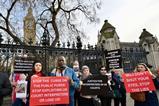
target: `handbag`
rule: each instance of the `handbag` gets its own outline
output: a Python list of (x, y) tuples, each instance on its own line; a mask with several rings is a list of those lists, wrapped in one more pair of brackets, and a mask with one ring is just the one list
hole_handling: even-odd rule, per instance
[(132, 92), (134, 93), (130, 93), (130, 97), (134, 100), (136, 101), (143, 102), (146, 100), (145, 96), (145, 92)]
[(100, 98), (96, 97), (91, 98), (93, 99), (93, 102), (94, 106), (101, 106), (101, 102)]

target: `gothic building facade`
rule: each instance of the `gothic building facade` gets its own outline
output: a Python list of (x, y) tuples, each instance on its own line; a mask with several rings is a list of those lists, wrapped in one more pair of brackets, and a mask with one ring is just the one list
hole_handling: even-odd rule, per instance
[(125, 72), (131, 72), (135, 67), (138, 63), (145, 63), (151, 65), (153, 70), (157, 70), (159, 67), (159, 46), (158, 39), (155, 37), (145, 29), (143, 29), (143, 31), (139, 37), (139, 42), (120, 42), (119, 37), (116, 31), (114, 26), (111, 25), (108, 21), (109, 20), (105, 20), (105, 22), (103, 26), (98, 35), (98, 44), (97, 42), (98, 47), (103, 47), (103, 49), (109, 51), (117, 49), (120, 49), (121, 51), (122, 61), (122, 65)]
[(31, 7), (28, 8), (28, 13), (27, 14), (24, 18), (23, 23), (24, 21), (24, 28), (23, 26), (24, 32), (24, 42), (28, 45), (35, 45), (36, 43), (36, 24), (35, 19), (33, 15), (33, 12)]

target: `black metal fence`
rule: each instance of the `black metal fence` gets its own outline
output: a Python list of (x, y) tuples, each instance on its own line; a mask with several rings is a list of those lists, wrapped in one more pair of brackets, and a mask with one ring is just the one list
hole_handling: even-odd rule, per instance
[(14, 60), (13, 60), (15, 56), (29, 56), (37, 58), (42, 60), (44, 64), (44, 69), (45, 67), (46, 72), (51, 70), (51, 68), (55, 66), (55, 61), (57, 57), (58, 56), (62, 55), (66, 57), (67, 63), (67, 65), (72, 66), (73, 61), (78, 60), (80, 64), (80, 66), (84, 65), (88, 65), (90, 68), (92, 73), (98, 73), (97, 71), (99, 66), (102, 64), (104, 54), (101, 50), (96, 48), (92, 48), (88, 47), (88, 49), (75, 48), (63, 48), (59, 47), (41, 46), (24, 45), (12, 44), (0, 44), (0, 53), (1, 59), (0, 57), (2, 67), (3, 65), (3, 70), (8, 71), (11, 69), (11, 64), (12, 64)]

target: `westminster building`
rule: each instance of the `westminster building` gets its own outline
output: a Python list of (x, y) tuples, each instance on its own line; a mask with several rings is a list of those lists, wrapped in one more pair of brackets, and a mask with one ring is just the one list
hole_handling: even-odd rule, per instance
[(152, 66), (152, 70), (157, 70), (159, 67), (159, 46), (158, 39), (155, 37), (149, 32), (145, 29), (143, 29), (143, 31), (139, 37), (139, 42), (120, 42), (119, 37), (116, 31), (114, 26), (111, 25), (108, 21), (109, 20), (105, 20), (105, 22), (98, 35), (98, 44), (97, 42), (98, 47), (102, 46), (105, 50), (109, 51), (117, 49), (119, 49), (121, 50), (122, 62), (123, 68), (125, 72), (129, 72), (133, 70), (134, 70), (135, 66), (139, 63), (144, 63), (148, 64)]

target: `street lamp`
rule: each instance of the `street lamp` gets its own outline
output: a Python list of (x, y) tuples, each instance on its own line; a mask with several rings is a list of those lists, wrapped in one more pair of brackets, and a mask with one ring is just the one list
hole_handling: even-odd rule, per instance
[(42, 46), (44, 46), (45, 47), (50, 45), (50, 39), (46, 29), (45, 28), (42, 38), (41, 36), (41, 40)]
[(48, 45), (49, 47), (50, 43), (50, 39), (46, 29), (45, 29), (42, 37), (41, 38), (41, 43), (44, 48), (45, 54), (45, 66), (44, 64), (45, 68), (44, 68), (46, 72), (47, 70), (47, 64), (46, 66), (47, 62), (46, 63), (47, 60), (46, 56), (47, 58), (47, 53), (46, 50)]

